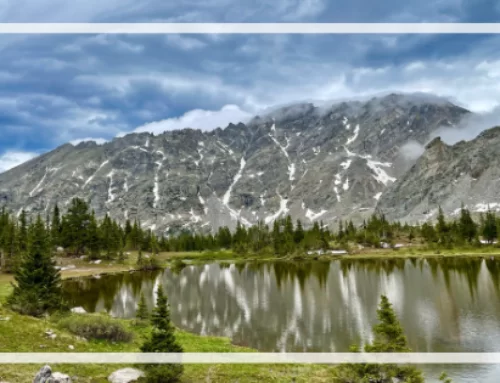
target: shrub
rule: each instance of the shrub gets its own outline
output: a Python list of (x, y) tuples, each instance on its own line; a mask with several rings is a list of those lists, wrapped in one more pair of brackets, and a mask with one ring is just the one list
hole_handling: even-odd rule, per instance
[(98, 314), (84, 314), (82, 315), (71, 315), (63, 318), (59, 321), (59, 325), (74, 334), (88, 339), (103, 340), (119, 342), (127, 342), (131, 341), (133, 337), (133, 333), (126, 329), (123, 323), (106, 315)]
[(186, 263), (181, 260), (176, 258), (176, 259), (173, 260), (171, 266), (171, 271), (175, 274), (179, 274), (187, 265)]
[(160, 262), (159, 261), (156, 256), (152, 256), (149, 258), (145, 258), (141, 255), (138, 259), (137, 264), (139, 266), (140, 270), (156, 270), (161, 268)]

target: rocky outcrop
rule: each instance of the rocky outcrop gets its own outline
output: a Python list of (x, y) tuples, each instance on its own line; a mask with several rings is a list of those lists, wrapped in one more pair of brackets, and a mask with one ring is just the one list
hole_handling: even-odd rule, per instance
[(47, 365), (42, 367), (35, 377), (32, 383), (72, 383), (71, 378), (67, 375), (57, 372), (52, 373), (51, 367)]
[(437, 128), (456, 124), (468, 111), (442, 100), (418, 98), (395, 94), (363, 102), (346, 102), (320, 107), (309, 104), (292, 105), (255, 118), (245, 124), (234, 124), (208, 132), (190, 129), (171, 131), (155, 136), (147, 133), (131, 134), (102, 145), (88, 142), (75, 146), (67, 144), (0, 175), (0, 201), (17, 214), (22, 209), (45, 216), (57, 202), (63, 210), (73, 197), (88, 199), (99, 218), (107, 214), (121, 221), (138, 218), (143, 226), (159, 232), (176, 232), (188, 228), (207, 230), (224, 225), (234, 227), (238, 219), (247, 226), (261, 220), (269, 224), (278, 217), (289, 214), (309, 225), (320, 220), (335, 226), (339, 217), (361, 219), (374, 209), (378, 199), (393, 182), (402, 176), (415, 160), (402, 149), (409, 142), (423, 145)]
[(377, 208), (385, 213), (390, 219), (399, 219), (411, 222), (422, 221), (436, 218), (439, 205), (445, 213), (452, 216), (458, 214), (462, 204), (468, 208), (474, 213), (484, 212), (489, 208), (500, 211), (500, 126), (485, 131), (472, 141), (462, 141), (452, 146), (447, 145), (437, 138), (428, 144), (424, 153), (407, 173), (388, 188), (379, 201)]
[(136, 382), (140, 378), (145, 376), (143, 372), (137, 369), (131, 368), (124, 368), (114, 372), (108, 377), (108, 381), (112, 383), (127, 383)]

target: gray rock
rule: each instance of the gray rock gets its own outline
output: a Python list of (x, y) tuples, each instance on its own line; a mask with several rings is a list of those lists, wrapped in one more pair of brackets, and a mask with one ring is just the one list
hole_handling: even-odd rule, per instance
[(42, 367), (35, 377), (32, 383), (72, 383), (71, 379), (68, 375), (57, 372), (52, 373), (51, 366), (46, 365)]
[(71, 378), (67, 375), (59, 372), (54, 372), (51, 377), (50, 383), (72, 383), (72, 382)]
[(145, 376), (143, 372), (137, 369), (131, 368), (124, 368), (114, 372), (108, 377), (108, 381), (112, 383), (128, 383), (137, 381), (140, 377), (144, 377)]
[(85, 314), (88, 312), (82, 307), (74, 307), (76, 308), (72, 308), (71, 311), (72, 313), (81, 314)]
[(56, 248), (57, 253), (64, 253), (64, 248), (59, 246), (59, 247)]
[(41, 368), (35, 377), (33, 381), (33, 383), (50, 383), (50, 380), (52, 373), (50, 366), (46, 365), (45, 366)]
[(462, 141), (452, 146), (446, 144), (438, 137), (427, 145), (426, 150), (411, 169), (395, 183), (384, 192), (376, 208), (385, 213), (388, 218), (401, 220), (412, 223), (420, 221), (436, 220), (439, 205), (447, 216), (458, 216), (462, 203), (475, 215), (488, 209), (500, 211), (500, 200), (499, 196), (500, 185), (500, 126), (482, 132), (476, 139), (467, 142)]

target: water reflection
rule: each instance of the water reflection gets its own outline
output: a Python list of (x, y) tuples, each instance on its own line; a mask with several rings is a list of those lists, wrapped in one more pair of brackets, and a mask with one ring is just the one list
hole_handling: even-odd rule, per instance
[(161, 283), (165, 286), (171, 305), (172, 319), (176, 325), (195, 333), (230, 337), (237, 344), (253, 347), (263, 351), (347, 351), (352, 343), (362, 344), (371, 338), (371, 327), (376, 321), (376, 309), (381, 294), (386, 294), (393, 303), (414, 351), (466, 351), (470, 352), (499, 351), (500, 329), (498, 325), (500, 317), (500, 267), (498, 261), (467, 258), (442, 258), (438, 259), (348, 260), (329, 262), (274, 263), (216, 264), (186, 267), (176, 274), (169, 270), (108, 276), (98, 279), (82, 279), (65, 282), (65, 290), (75, 306), (82, 306), (88, 311), (106, 311), (117, 317), (134, 317), (140, 291), (144, 292), (148, 305), (152, 307), (155, 297), (155, 287)]

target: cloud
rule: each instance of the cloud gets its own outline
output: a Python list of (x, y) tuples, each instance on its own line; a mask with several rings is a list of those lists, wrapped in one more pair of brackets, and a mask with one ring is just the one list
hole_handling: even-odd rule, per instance
[(133, 132), (148, 132), (156, 134), (160, 134), (165, 131), (169, 131), (178, 129), (189, 128), (204, 130), (212, 130), (219, 127), (224, 128), (230, 123), (245, 122), (253, 116), (235, 105), (225, 105), (219, 110), (214, 111), (210, 110), (204, 110), (198, 109), (192, 110), (177, 118), (171, 118), (149, 123), (136, 128)]
[(192, 37), (179, 35), (178, 34), (166, 35), (166, 42), (170, 45), (178, 48), (182, 50), (190, 51), (191, 50), (200, 49), (205, 47), (208, 45), (202, 41)]
[(321, 13), (325, 9), (327, 5), (324, 0), (300, 0), (296, 3), (294, 2), (289, 8), (289, 12), (285, 14), (285, 19), (292, 20), (300, 20), (314, 17)]
[(407, 161), (413, 161), (419, 158), (421, 155), (425, 150), (425, 146), (415, 141), (411, 140), (412, 141), (409, 141), (401, 147), (399, 151), (403, 158)]
[(496, 126), (500, 126), (500, 107), (498, 107), (491, 111), (492, 112), (471, 115), (467, 116), (461, 120), (459, 124), (453, 127), (443, 127), (439, 129), (432, 134), (431, 139), (439, 136), (447, 144), (451, 145), (463, 140), (468, 141), (473, 139), (479, 135), (482, 131)]
[(72, 140), (71, 139), (70, 143), (75, 146), (83, 142), (94, 142), (98, 144), (99, 145), (101, 145), (109, 141), (103, 138), (95, 138), (85, 137), (87, 138), (83, 138)]
[(30, 160), (39, 154), (33, 152), (13, 151), (5, 151), (0, 157), (0, 174), (19, 165)]

